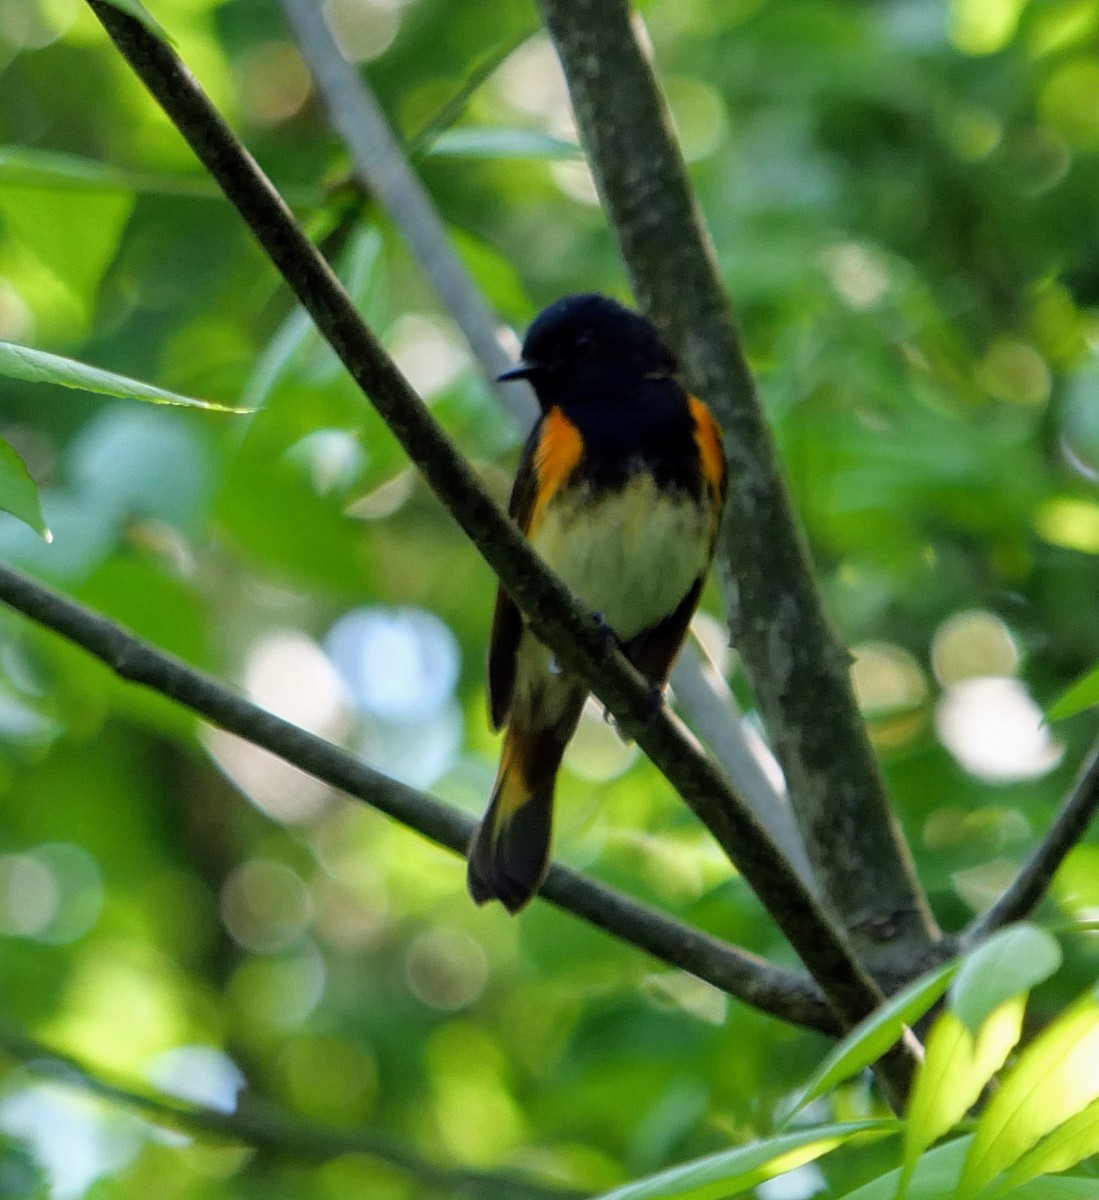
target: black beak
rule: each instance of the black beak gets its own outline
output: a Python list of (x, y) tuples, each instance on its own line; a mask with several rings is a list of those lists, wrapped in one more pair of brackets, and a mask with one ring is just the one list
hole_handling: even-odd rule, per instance
[(539, 367), (535, 364), (529, 363), (525, 361), (521, 361), (517, 366), (504, 372), (497, 377), (497, 381), (504, 382), (528, 379), (538, 371)]

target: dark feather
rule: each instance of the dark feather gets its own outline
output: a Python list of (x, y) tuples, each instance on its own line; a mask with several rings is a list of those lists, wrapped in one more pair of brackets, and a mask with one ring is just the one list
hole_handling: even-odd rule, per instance
[[(489, 644), (487, 676), (490, 719), (493, 730), (498, 730), (506, 723), (510, 712), (515, 686), (517, 654), (523, 627), (522, 617), (518, 608), (502, 588), (498, 587)], [(537, 479), (534, 468), (534, 452), (541, 434), (542, 424), (539, 420), (526, 444), (509, 499), (509, 513), (524, 534), (528, 532), (537, 494)]]
[(663, 685), (666, 681), (672, 665), (683, 643), (690, 621), (699, 601), (703, 582), (700, 577), (694, 584), (674, 611), (660, 622), (629, 640), (623, 648), (626, 655), (637, 669), (654, 684)]

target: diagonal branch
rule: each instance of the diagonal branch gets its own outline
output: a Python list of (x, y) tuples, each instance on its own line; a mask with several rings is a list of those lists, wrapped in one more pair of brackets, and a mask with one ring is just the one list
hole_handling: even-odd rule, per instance
[(130, 1108), (159, 1124), (190, 1133), (240, 1143), (277, 1156), (309, 1161), (324, 1161), (347, 1154), (362, 1153), (397, 1167), (426, 1186), (498, 1200), (579, 1200), (581, 1193), (509, 1174), (444, 1167), (424, 1158), (381, 1135), (370, 1131), (333, 1129), (295, 1118), (259, 1101), (243, 1101), (236, 1111), (229, 1112), (179, 1101), (158, 1091), (138, 1091), (105, 1079), (74, 1058), (47, 1047), (14, 1028), (0, 1024), (0, 1052), (52, 1082), (77, 1089), (114, 1104)]
[[(130, 634), (116, 624), (18, 572), (0, 564), (0, 601), (90, 652), (123, 679), (156, 690), (218, 726), (273, 753), (333, 787), (367, 803), (445, 847), (463, 855), (474, 827), (473, 818), (371, 769), (349, 753), (256, 706), (208, 676)], [(728, 945), (568, 869), (554, 865), (542, 887), (543, 898), (665, 962), (693, 974), (750, 1005), (786, 1021), (824, 1032), (836, 1032), (837, 1024), (819, 992), (807, 978)]]
[[(442, 304), (452, 314), (488, 379), (493, 381), (513, 364), (498, 338), (499, 324), (455, 250), (423, 184), (409, 166), (398, 141), (374, 95), (363, 84), (355, 68), (341, 55), (318, 0), (282, 0), (282, 5), (335, 126), (349, 152), (357, 180), (398, 223), (413, 254)], [(496, 384), (502, 399), (523, 427), (528, 429), (538, 411), (529, 384)]]
[[(471, 275), (454, 252), (430, 196), (413, 171), (375, 96), (354, 66), (344, 59), (317, 0), (280, 0), (336, 129), (350, 154), (359, 183), (377, 197), (416, 258), (442, 304), (451, 312), (490, 381), (510, 364), (503, 356), (497, 336), (498, 323)], [(719, 695), (702, 673), (700, 657), (687, 646), (677, 662), (672, 683), (676, 698), (690, 725), (704, 740), (732, 783), (810, 887), (817, 887), (786, 797), (768, 783), (747, 745), (730, 697)], [(503, 386), (504, 397), (526, 434), (535, 414), (528, 384)]]
[[(550, 647), (564, 667), (582, 677), (711, 831), (779, 924), (818, 983), (843, 1025), (848, 1027), (877, 1008), (882, 996), (841, 933), (713, 763), (688, 743), (666, 709), (654, 713), (647, 684), (539, 557), (483, 489), (470, 468), (365, 325), (340, 283), (293, 219), (288, 208), (172, 50), (132, 18), (102, 0), (86, 0), (116, 45), (234, 204), (320, 330), (442, 502), (461, 525), (526, 616), (532, 631)], [(907, 1062), (891, 1078), (890, 1089), (897, 1102), (907, 1087)]]
[(742, 657), (783, 771), (815, 872), (860, 954), (883, 980), (893, 981), (920, 972), (938, 933), (889, 802), (848, 675), (849, 655), (828, 621), (735, 327), (734, 320), (654, 75), (635, 34), (628, 0), (538, 0), (565, 72), (580, 128), (638, 300), (683, 357), (695, 387), (717, 411), (725, 428), (731, 485), (722, 538), (733, 641)]
[(963, 935), (964, 945), (974, 945), (1001, 927), (1028, 917), (1042, 900), (1065, 857), (1084, 836), (1099, 810), (1099, 741), (1092, 748), (1049, 829), (1000, 897), (982, 914), (973, 921)]

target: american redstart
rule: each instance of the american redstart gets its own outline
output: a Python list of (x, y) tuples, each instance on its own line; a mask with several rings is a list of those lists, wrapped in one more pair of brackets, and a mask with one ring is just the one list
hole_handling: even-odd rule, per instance
[[(500, 378), (530, 380), (542, 413), (527, 442), (511, 493), (509, 512), (548, 565), (610, 629), (633, 664), (658, 690), (664, 685), (698, 602), (712, 556), (726, 490), (726, 468), (720, 429), (706, 405), (686, 391), (679, 380), (677, 363), (647, 319), (599, 294), (566, 296), (545, 309), (530, 326), (522, 348), (522, 364)], [(589, 689), (578, 679), (559, 669), (551, 653), (528, 630), (517, 607), (501, 588), (497, 593), (488, 660), (489, 707), (493, 729), (508, 726), (492, 798), (469, 847), (468, 886), (477, 904), (498, 898), (513, 914), (528, 902), (538, 888), (548, 866), (555, 778), (566, 746), (576, 728)]]

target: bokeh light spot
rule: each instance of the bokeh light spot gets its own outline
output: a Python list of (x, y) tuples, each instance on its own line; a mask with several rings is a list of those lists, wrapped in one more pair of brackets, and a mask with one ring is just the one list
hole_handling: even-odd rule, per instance
[(426, 930), (413, 939), (406, 956), (405, 975), (410, 991), (427, 1007), (445, 1012), (455, 1012), (468, 1007), (481, 995), (488, 978), (488, 961), (480, 944), (466, 933), (450, 929)]
[(951, 0), (948, 18), (948, 34), (953, 44), (964, 53), (976, 56), (992, 54), (1004, 48), (1014, 36), (1025, 0)]
[(863, 712), (869, 715), (885, 714), (915, 707), (923, 702), (927, 694), (927, 687), (923, 672), (915, 658), (901, 647), (890, 643), (874, 642), (862, 644), (853, 648), (852, 679), (859, 704)]
[(393, 325), (386, 340), (389, 350), (400, 369), (420, 397), (430, 400), (449, 387), (472, 362), (467, 346), (452, 323), (440, 317), (413, 313), (401, 316)]
[(1093, 502), (1073, 497), (1054, 497), (1043, 502), (1035, 512), (1033, 521), (1036, 532), (1046, 543), (1089, 554), (1099, 554), (1099, 505)]
[(837, 294), (854, 310), (866, 310), (876, 307), (885, 297), (889, 289), (890, 279), (885, 261), (880, 254), (855, 242), (842, 242), (827, 248), (822, 255), (823, 265)]
[(422, 609), (373, 607), (354, 610), (338, 620), (324, 639), (324, 646), (335, 669), (360, 711), (393, 721), (416, 721), (435, 715), (451, 697), (458, 678), (460, 649), (451, 630), (435, 615)]
[(350, 62), (359, 63), (368, 62), (382, 55), (394, 42), (400, 27), (400, 6), (385, 0), (326, 0), (325, 15), (341, 51)]
[[(318, 644), (298, 631), (278, 631), (264, 635), (253, 644), (245, 664), (244, 683), (249, 699), (287, 720), (328, 739), (341, 743), (351, 730), (351, 718), (342, 682)], [(318, 816), (332, 799), (331, 788), (267, 751), (217, 728), (204, 728), (201, 737), (218, 766), (251, 802), (275, 820), (290, 824), (310, 821)]]
[(67, 843), (49, 843), (23, 853), (0, 856), (0, 933), (61, 945), (79, 939), (94, 926), (101, 912), (104, 894), (101, 872), (94, 858), (81, 848)]
[(286, 452), (286, 458), (304, 469), (315, 492), (320, 496), (348, 487), (361, 472), (366, 460), (366, 454), (354, 433), (338, 429), (322, 429), (313, 431), (300, 440)]
[(1043, 722), (1043, 714), (1019, 680), (1005, 677), (970, 678), (947, 688), (936, 709), (935, 722), (940, 740), (965, 770), (987, 782), (1003, 784), (1037, 778), (1049, 773), (1060, 761), (1064, 749)]
[(247, 949), (260, 953), (272, 953), (286, 949), (295, 943), (309, 925), (313, 914), (310, 896), (299, 874), (283, 864), (266, 860), (252, 859), (240, 865), (226, 880), (221, 892), (221, 910), (224, 923), (236, 941)]
[(288, 120), (300, 110), (311, 93), (312, 83), (308, 69), (295, 46), (287, 41), (268, 41), (252, 47), (239, 64), (237, 74), (240, 101), (246, 117), (257, 124), (272, 125)]
[(327, 969), (323, 956), (315, 945), (307, 941), (295, 950), (277, 957), (251, 958), (240, 965), (230, 981), (229, 992), (238, 1013), (243, 1029), (255, 1024), (268, 1031), (288, 1031), (300, 1025), (313, 1013), (324, 997), (327, 980)]
[(719, 147), (727, 132), (727, 122), (724, 101), (716, 89), (704, 81), (686, 76), (673, 75), (663, 78), (663, 85), (675, 128), (678, 135), (685, 160), (690, 163), (704, 159)]
[(932, 638), (931, 659), (934, 674), (941, 685), (948, 686), (976, 677), (1007, 676), (1015, 673), (1019, 660), (1019, 652), (1011, 632), (999, 616), (986, 610), (968, 610), (954, 614), (941, 623)]
[(1001, 338), (994, 342), (976, 368), (976, 381), (988, 394), (1001, 401), (1027, 406), (1043, 405), (1049, 397), (1051, 385), (1050, 372), (1044, 360), (1032, 346), (1011, 339)]

